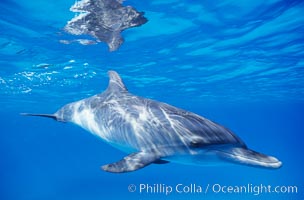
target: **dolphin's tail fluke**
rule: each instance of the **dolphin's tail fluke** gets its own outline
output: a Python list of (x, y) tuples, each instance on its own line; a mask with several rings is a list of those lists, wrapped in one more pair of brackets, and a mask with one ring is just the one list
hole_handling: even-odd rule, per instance
[(228, 150), (223, 151), (219, 151), (219, 156), (226, 160), (233, 162), (259, 167), (270, 168), (280, 168), (282, 164), (282, 162), (277, 159), (277, 158), (259, 153), (249, 149), (245, 148), (235, 147), (237, 148), (232, 148)]
[(20, 115), (27, 116), (37, 116), (42, 117), (51, 118), (57, 121), (58, 121), (57, 117), (53, 114), (42, 114), (28, 113), (20, 113)]

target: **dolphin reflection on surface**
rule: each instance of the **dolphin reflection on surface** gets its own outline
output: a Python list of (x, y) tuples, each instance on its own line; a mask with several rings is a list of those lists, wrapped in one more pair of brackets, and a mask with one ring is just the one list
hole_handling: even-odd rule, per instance
[[(82, 0), (77, 2), (69, 9), (73, 12), (79, 13), (81, 14), (77, 15), (67, 23), (64, 29), (67, 32), (74, 35), (91, 35), (99, 41), (106, 42), (108, 45), (110, 51), (114, 51), (118, 49), (123, 42), (124, 41), (121, 35), (122, 31), (129, 28), (139, 26), (146, 23), (147, 19), (143, 15), (145, 13), (136, 11), (133, 7), (129, 6), (122, 6), (122, 0)], [(66, 44), (70, 44), (67, 41)]]

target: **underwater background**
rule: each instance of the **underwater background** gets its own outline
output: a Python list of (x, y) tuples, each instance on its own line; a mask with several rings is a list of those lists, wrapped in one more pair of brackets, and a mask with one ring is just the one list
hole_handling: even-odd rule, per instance
[[(304, 2), (287, 0), (209, 0), (205, 1), (183, 0), (127, 0), (122, 4), (130, 5), (143, 12), (149, 21), (142, 26), (126, 30), (122, 34), (125, 41), (117, 51), (109, 52), (106, 44), (82, 45), (76, 42), (64, 45), (61, 40), (77, 40), (77, 36), (70, 35), (64, 32), (63, 27), (76, 14), (68, 11), (75, 0), (56, 1), (46, 0), (23, 1), (19, 0), (0, 0), (0, 140), (0, 200), (56, 200), (147, 199), (281, 199), (304, 200), (304, 158), (303, 154), (304, 92)], [(52, 113), (67, 103), (85, 98), (101, 92), (106, 89), (108, 83), (107, 70), (115, 70), (120, 74), (131, 93), (164, 102), (196, 113), (221, 124), (233, 131), (252, 149), (278, 158), (284, 163), (280, 169), (273, 170), (237, 165), (228, 166), (200, 167), (170, 163), (161, 165), (154, 164), (132, 173), (114, 174), (102, 171), (99, 166), (120, 160), (126, 154), (110, 146), (79, 127), (42, 118), (29, 118), (18, 115), (23, 112)], [(229, 193), (211, 191), (212, 186), (257, 186), (262, 185), (283, 186), (281, 192), (258, 192)], [(186, 187), (201, 186), (204, 192), (173, 192), (169, 194), (162, 192), (139, 190), (140, 185), (176, 187), (179, 183)], [(289, 186), (297, 186), (297, 192), (284, 191)], [(208, 184), (211, 189), (205, 193)]]

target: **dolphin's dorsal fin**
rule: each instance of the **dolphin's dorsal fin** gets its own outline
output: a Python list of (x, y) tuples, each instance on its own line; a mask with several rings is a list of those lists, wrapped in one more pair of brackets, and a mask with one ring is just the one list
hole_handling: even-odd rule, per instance
[(108, 90), (121, 91), (122, 93), (122, 91), (126, 92), (128, 91), (121, 78), (117, 72), (113, 71), (109, 71), (108, 73), (109, 77), (109, 81)]

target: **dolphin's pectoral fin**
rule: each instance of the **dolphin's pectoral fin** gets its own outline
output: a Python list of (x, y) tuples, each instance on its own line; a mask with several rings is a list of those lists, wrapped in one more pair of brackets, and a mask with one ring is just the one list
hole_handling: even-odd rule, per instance
[(117, 162), (109, 164), (102, 166), (102, 169), (105, 171), (114, 173), (118, 173), (129, 172), (137, 170), (142, 168), (146, 166), (159, 160), (159, 157), (154, 154), (151, 152), (147, 152), (141, 151), (143, 152), (139, 152), (131, 154), (125, 157), (121, 160)]
[(265, 155), (246, 148), (235, 147), (228, 150), (223, 151), (219, 151), (218, 154), (221, 158), (234, 162), (250, 165), (260, 167), (273, 168), (277, 168), (281, 167), (282, 164), (283, 163), (274, 157)]

